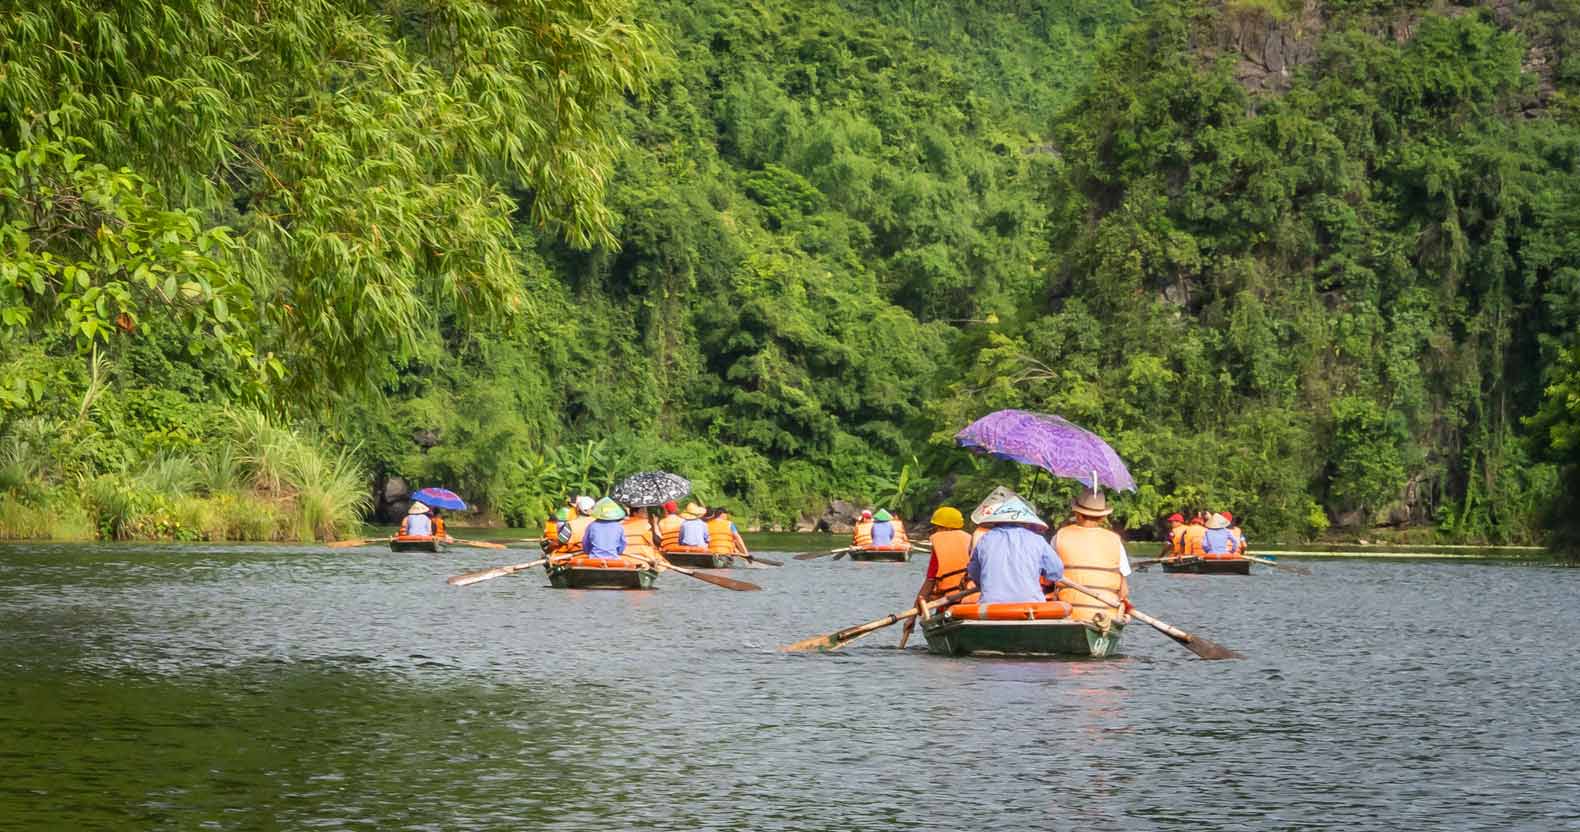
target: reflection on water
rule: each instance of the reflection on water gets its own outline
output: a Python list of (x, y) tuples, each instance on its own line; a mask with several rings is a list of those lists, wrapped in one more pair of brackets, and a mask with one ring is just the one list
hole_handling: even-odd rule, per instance
[(1580, 730), (1571, 702), (1580, 634), (1575, 570), (1468, 563), (1315, 563), (1315, 578), (1269, 573), (1241, 579), (1143, 573), (1135, 581), (1143, 610), (1247, 653), (1247, 661), (1206, 663), (1138, 623), (1127, 631), (1120, 658), (1097, 662), (950, 660), (895, 648), (898, 628), (872, 635), (841, 655), (782, 655), (777, 645), (898, 610), (918, 584), (923, 566), (805, 561), (746, 574), (766, 591), (735, 594), (671, 573), (653, 593), (553, 591), (539, 572), (453, 590), (446, 575), (532, 555), (465, 550), (439, 556), (271, 547), (10, 546), (0, 553), (0, 828), (813, 829), (1057, 828), (1124, 829), (1358, 828), (1573, 828), (1580, 824), (1580, 785), (1571, 765)]

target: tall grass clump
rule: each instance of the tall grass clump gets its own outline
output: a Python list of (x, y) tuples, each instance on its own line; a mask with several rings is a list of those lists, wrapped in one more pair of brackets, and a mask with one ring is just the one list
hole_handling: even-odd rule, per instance
[(241, 460), (256, 491), (276, 497), (288, 507), (289, 525), (294, 536), (299, 540), (332, 539), (358, 524), (371, 502), (368, 476), (348, 449), (333, 453), (314, 439), (279, 426), (257, 411), (245, 411), (235, 415), (237, 439), (242, 449)]

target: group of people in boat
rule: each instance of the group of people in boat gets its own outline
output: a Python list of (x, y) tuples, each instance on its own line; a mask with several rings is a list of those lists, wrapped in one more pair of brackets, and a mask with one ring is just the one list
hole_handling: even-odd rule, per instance
[(400, 523), (396, 537), (421, 539), (434, 538), (445, 541), (452, 540), (446, 532), (444, 520), (439, 510), (414, 500), (409, 507), (407, 513)]
[(1243, 556), (1246, 550), (1246, 537), (1229, 511), (1209, 513), (1198, 512), (1187, 522), (1182, 514), (1174, 513), (1168, 518), (1169, 530), (1160, 558), (1169, 559), (1211, 556)]
[(909, 550), (911, 545), (902, 520), (885, 509), (880, 509), (875, 513), (871, 509), (863, 511), (854, 526), (852, 547), (870, 550)]
[[(1071, 504), (1071, 521), (1049, 534), (1049, 525), (1037, 516), (1033, 508), (1018, 496), (984, 502), (971, 516), (976, 528), (967, 533), (961, 511), (948, 505), (938, 508), (931, 517), (931, 558), (915, 602), (920, 606), (966, 589), (971, 592), (959, 599), (961, 603), (984, 605), (1061, 601), (1070, 605), (1070, 617), (1089, 621), (1100, 615), (1120, 619), (1128, 610), (1130, 563), (1122, 538), (1107, 527), (1106, 518), (1113, 512), (1101, 493), (1085, 489)], [(1070, 580), (1093, 592), (1093, 596), (1070, 587), (1055, 587), (1060, 580)]]
[(552, 556), (584, 555), (604, 559), (632, 556), (651, 560), (664, 559), (666, 554), (689, 553), (724, 555), (745, 555), (748, 551), (739, 530), (724, 506), (707, 507), (691, 501), (682, 509), (673, 501), (664, 503), (659, 514), (640, 506), (625, 506), (607, 497), (596, 500), (583, 494), (570, 499), (545, 525), (542, 541), (543, 551)]

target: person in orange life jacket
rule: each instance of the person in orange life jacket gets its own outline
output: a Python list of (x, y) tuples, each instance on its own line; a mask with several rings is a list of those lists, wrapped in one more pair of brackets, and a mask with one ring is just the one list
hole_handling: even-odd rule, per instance
[(736, 525), (731, 518), (726, 508), (722, 506), (713, 506), (705, 513), (710, 551), (716, 554), (738, 554), (747, 552), (744, 542)]
[(560, 524), (557, 537), (562, 552), (575, 552), (584, 550), (584, 534), (594, 520), (591, 515), (596, 505), (595, 501), (590, 496), (582, 495), (575, 498), (573, 505), (575, 510), (568, 522)]
[(619, 504), (605, 496), (595, 504), (591, 512), (592, 521), (586, 528), (583, 540), (583, 547), (588, 557), (610, 559), (622, 556), (627, 548), (627, 540), (623, 524), (626, 514)]
[(706, 522), (703, 518), (707, 515), (706, 507), (691, 501), (680, 515), (682, 522), (678, 541), (680, 546), (696, 549), (700, 548), (704, 549), (708, 548), (711, 542), (711, 536)]
[(652, 522), (645, 507), (632, 506), (627, 508), (627, 514), (622, 523), (626, 538), (626, 553), (635, 556), (652, 559), (658, 557), (658, 548), (655, 542)]
[(930, 521), (935, 530), (928, 538), (933, 547), (924, 580), (916, 595), (917, 604), (921, 604), (946, 595), (958, 588), (964, 582), (964, 572), (970, 557), (972, 535), (963, 530), (964, 518), (959, 510), (949, 506), (942, 506), (935, 511)]
[(1214, 513), (1207, 521), (1201, 549), (1205, 554), (1224, 555), (1235, 554), (1236, 545), (1233, 534), (1229, 529), (1229, 524), (1222, 514)]
[(446, 531), (445, 523), (440, 510), (434, 507), (431, 512), (433, 531), (434, 536), (447, 541), (451, 540)]
[(680, 544), (681, 531), (685, 521), (680, 515), (675, 501), (669, 501), (663, 504), (664, 516), (655, 523), (655, 534), (661, 550), (670, 549)]
[(1164, 546), (1159, 556), (1165, 558), (1177, 558), (1182, 556), (1184, 552), (1184, 540), (1186, 529), (1184, 518), (1180, 513), (1174, 513), (1168, 517), (1169, 529)]
[(1235, 524), (1233, 516), (1231, 512), (1225, 511), (1221, 513), (1225, 520), (1229, 525), (1229, 529), (1235, 545), (1232, 553), (1244, 556), (1247, 546), (1244, 534), (1241, 528)]
[(571, 516), (571, 510), (565, 507), (560, 507), (551, 518), (546, 521), (540, 545), (545, 553), (551, 553), (557, 550), (560, 546), (558, 538), (559, 530), (562, 526), (567, 525)]
[(1203, 553), (1202, 541), (1206, 532), (1205, 517), (1198, 512), (1186, 527), (1182, 539), (1184, 556), (1198, 556)]
[(434, 535), (434, 526), (430, 517), (431, 509), (425, 504), (413, 501), (410, 505), (407, 513), (401, 522), (397, 535), (404, 537), (426, 537)]
[(852, 546), (860, 548), (864, 548), (873, 545), (872, 531), (874, 524), (874, 516), (872, 510), (864, 510), (854, 526)]
[(1106, 526), (1106, 519), (1112, 512), (1101, 492), (1084, 488), (1072, 504), (1076, 523), (1061, 528), (1053, 537), (1053, 546), (1064, 566), (1066, 578), (1101, 594), (1103, 598), (1094, 598), (1078, 590), (1066, 588), (1058, 590), (1058, 599), (1071, 604), (1076, 618), (1090, 619), (1098, 612), (1105, 612), (1111, 616), (1123, 615), (1128, 609), (1128, 579), (1132, 570), (1122, 539)]

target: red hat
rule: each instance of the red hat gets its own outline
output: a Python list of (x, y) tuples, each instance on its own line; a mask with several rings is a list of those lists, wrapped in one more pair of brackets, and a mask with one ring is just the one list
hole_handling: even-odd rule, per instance
[(873, 513), (870, 509), (868, 510), (863, 510), (860, 516), (864, 519), (868, 519), (873, 517)]
[(678, 513), (678, 507), (676, 501), (671, 500), (665, 502), (662, 507), (667, 513)]
[(1224, 511), (1220, 513), (1226, 521), (1233, 522), (1233, 515), (1228, 511)]
[(1183, 523), (1185, 518), (1179, 513), (1174, 513), (1167, 518), (1167, 521), (1171, 523)]
[(1190, 519), (1190, 524), (1205, 525), (1205, 518), (1199, 513), (1198, 513)]

